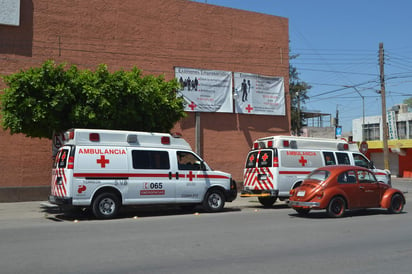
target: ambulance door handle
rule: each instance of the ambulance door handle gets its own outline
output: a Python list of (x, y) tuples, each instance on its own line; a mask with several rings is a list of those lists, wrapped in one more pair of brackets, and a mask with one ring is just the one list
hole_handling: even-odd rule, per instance
[(177, 181), (179, 178), (179, 174), (180, 173), (176, 172), (176, 177)]
[(172, 172), (169, 172), (169, 180), (173, 179), (172, 178)]

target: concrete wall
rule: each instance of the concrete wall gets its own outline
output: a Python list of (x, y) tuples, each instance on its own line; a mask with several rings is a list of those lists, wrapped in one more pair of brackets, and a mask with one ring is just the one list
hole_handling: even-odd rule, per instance
[[(77, 65), (81, 68), (95, 69), (98, 64), (105, 63), (113, 71), (122, 68), (126, 70), (136, 66), (148, 74), (164, 74), (166, 79), (174, 78), (174, 66), (243, 72), (285, 77), (286, 116), (243, 115), (207, 113), (201, 113), (201, 153), (207, 162), (214, 168), (232, 173), (236, 181), (241, 181), (244, 159), (254, 139), (269, 135), (290, 134), (290, 102), (288, 92), (288, 54), (289, 50), (288, 19), (280, 17), (262, 14), (182, 0), (92, 0), (88, 1), (76, 0), (21, 0), (20, 26), (12, 26), (0, 25), (0, 74), (8, 74), (34, 66), (38, 66), (48, 59)], [(49, 140), (30, 139), (20, 135), (11, 136), (7, 131), (0, 131), (0, 188), (17, 187), (46, 186), (50, 183), (51, 155), (51, 144)], [(194, 149), (194, 115), (190, 112), (188, 117), (177, 123), (175, 130), (180, 131)], [(0, 83), (0, 88), (5, 88), (4, 83)]]

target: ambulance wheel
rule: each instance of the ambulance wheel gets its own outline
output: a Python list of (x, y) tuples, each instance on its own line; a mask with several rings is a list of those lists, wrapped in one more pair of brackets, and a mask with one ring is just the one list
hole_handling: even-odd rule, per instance
[(220, 190), (216, 189), (213, 189), (208, 191), (203, 202), (203, 206), (207, 212), (217, 212), (222, 211), (223, 208), (225, 204), (225, 198), (223, 194)]
[(276, 202), (277, 198), (278, 197), (258, 197), (259, 202), (265, 207), (272, 207), (275, 202)]
[(120, 201), (118, 197), (114, 194), (109, 192), (105, 193), (102, 193), (97, 196), (93, 201), (92, 207), (93, 213), (96, 217), (96, 218), (103, 219), (109, 219), (114, 218), (117, 214), (120, 208)]

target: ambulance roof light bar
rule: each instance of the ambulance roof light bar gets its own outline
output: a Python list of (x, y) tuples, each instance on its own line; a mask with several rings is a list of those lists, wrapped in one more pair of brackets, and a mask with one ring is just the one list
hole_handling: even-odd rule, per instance
[(340, 143), (337, 145), (337, 149), (340, 150), (349, 150), (349, 144), (347, 143)]
[(168, 136), (162, 136), (161, 139), (161, 143), (165, 145), (169, 145), (171, 144), (170, 137)]
[(90, 133), (89, 136), (89, 140), (92, 142), (98, 142), (100, 141), (100, 137), (99, 133)]

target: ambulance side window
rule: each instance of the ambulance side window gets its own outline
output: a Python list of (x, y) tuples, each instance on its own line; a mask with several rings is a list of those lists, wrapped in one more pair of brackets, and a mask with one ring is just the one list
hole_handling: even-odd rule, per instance
[(134, 169), (170, 169), (169, 155), (167, 151), (159, 151), (139, 150), (133, 150), (132, 152), (133, 166)]
[(333, 152), (323, 152), (324, 160), (325, 161), (325, 165), (336, 165), (335, 157), (334, 156)]
[(369, 168), (369, 162), (364, 156), (359, 154), (353, 153), (353, 156), (356, 167), (357, 166), (368, 168)]
[(204, 170), (201, 160), (193, 154), (189, 152), (181, 151), (177, 151), (178, 169), (181, 170)]
[(349, 153), (337, 152), (336, 155), (338, 160), (338, 164), (341, 165), (350, 165), (350, 160), (348, 154)]

